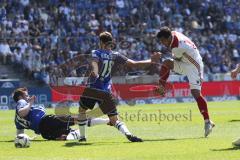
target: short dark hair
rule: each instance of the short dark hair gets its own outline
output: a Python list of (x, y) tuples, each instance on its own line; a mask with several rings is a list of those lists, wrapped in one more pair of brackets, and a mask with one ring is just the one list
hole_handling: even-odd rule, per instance
[(13, 98), (16, 103), (19, 99), (19, 96), (23, 96), (25, 93), (24, 92), (28, 91), (26, 87), (22, 87), (24, 88), (18, 88), (15, 90), (14, 90), (13, 94)]
[(112, 34), (109, 32), (105, 31), (105, 32), (100, 33), (99, 38), (101, 42), (106, 43), (112, 42), (113, 40)]
[(159, 32), (157, 33), (157, 37), (158, 39), (163, 38), (167, 38), (171, 37), (171, 29), (169, 27), (163, 26), (165, 27), (161, 27)]

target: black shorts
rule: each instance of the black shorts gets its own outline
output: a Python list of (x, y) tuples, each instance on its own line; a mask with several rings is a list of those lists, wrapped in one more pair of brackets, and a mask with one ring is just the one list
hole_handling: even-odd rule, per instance
[(50, 140), (55, 140), (63, 135), (67, 135), (71, 130), (70, 126), (74, 125), (74, 119), (70, 116), (65, 116), (49, 115), (45, 115), (47, 116), (43, 117), (39, 125), (39, 130), (43, 138)]
[(85, 88), (83, 94), (81, 95), (79, 103), (80, 107), (85, 108), (83, 109), (88, 109), (92, 110), (97, 102), (99, 104), (99, 108), (101, 109), (103, 113), (108, 115), (109, 116), (117, 115), (116, 103), (115, 99), (112, 94), (107, 92), (96, 89), (90, 88)]

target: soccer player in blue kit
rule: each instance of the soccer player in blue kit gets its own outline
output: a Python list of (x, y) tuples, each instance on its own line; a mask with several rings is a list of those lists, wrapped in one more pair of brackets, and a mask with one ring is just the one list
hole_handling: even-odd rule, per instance
[[(45, 107), (41, 106), (35, 106), (33, 105), (36, 97), (34, 96), (29, 97), (27, 88), (19, 88), (15, 90), (13, 94), (13, 98), (16, 103), (15, 124), (17, 131), (17, 135), (23, 133), (24, 133), (24, 129), (29, 129), (33, 130), (36, 134), (41, 134), (44, 139), (53, 140), (67, 140), (67, 138), (74, 139), (79, 139), (79, 134), (78, 130), (73, 130), (69, 127), (75, 125), (73, 124), (78, 124), (78, 117), (71, 116), (57, 115), (46, 115)], [(103, 119), (99, 118), (95, 119), (94, 118), (92, 119), (88, 119), (88, 126), (92, 126), (98, 124), (106, 124), (110, 121), (107, 119)]]
[(84, 91), (80, 98), (79, 105), (80, 103), (79, 112), (79, 123), (80, 137), (79, 141), (86, 141), (86, 129), (87, 119), (86, 112), (88, 109), (92, 110), (97, 102), (101, 111), (109, 117), (109, 124), (116, 127), (123, 135), (125, 135), (128, 140), (132, 142), (142, 142), (142, 139), (135, 136), (130, 132), (125, 124), (118, 119), (118, 114), (115, 103), (114, 98), (111, 92), (111, 76), (112, 66), (120, 64), (125, 64), (131, 67), (147, 67), (153, 64), (151, 61), (151, 59), (142, 61), (134, 61), (124, 56), (119, 53), (112, 50), (113, 38), (111, 33), (104, 31), (99, 36), (100, 45), (100, 49), (92, 50), (91, 55), (92, 53), (91, 62), (91, 69), (89, 77), (87, 86)]

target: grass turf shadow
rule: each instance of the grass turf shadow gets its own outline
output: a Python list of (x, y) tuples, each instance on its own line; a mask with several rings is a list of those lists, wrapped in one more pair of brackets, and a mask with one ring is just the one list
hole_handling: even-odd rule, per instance
[(147, 142), (160, 141), (171, 141), (184, 140), (198, 139), (203, 139), (206, 137), (198, 137), (194, 138), (172, 138), (158, 139), (145, 139), (142, 141)]
[(232, 119), (234, 120), (230, 120), (227, 122), (240, 122), (240, 119)]
[(93, 145), (93, 143), (87, 143), (83, 142), (85, 143), (75, 142), (66, 142), (65, 145), (62, 146), (69, 147), (80, 146), (84, 146)]
[(209, 149), (212, 151), (227, 151), (240, 150), (240, 146), (238, 147), (233, 147), (229, 148), (215, 149)]

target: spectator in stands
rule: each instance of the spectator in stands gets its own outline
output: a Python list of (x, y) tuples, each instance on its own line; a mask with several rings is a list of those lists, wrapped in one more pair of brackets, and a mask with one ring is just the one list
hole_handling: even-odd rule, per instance
[(35, 62), (33, 66), (32, 65), (33, 69), (32, 67), (33, 76), (34, 78), (40, 80), (41, 79), (41, 75), (40, 75), (42, 67), (41, 58), (40, 60), (40, 55), (36, 55), (35, 58), (34, 62), (35, 60)]
[(16, 48), (13, 53), (13, 57), (12, 62), (13, 60), (16, 69), (20, 68), (20, 67), (22, 64), (22, 53), (24, 52), (21, 52), (21, 48), (20, 47), (16, 47)]
[(99, 29), (99, 25), (100, 25), (98, 21), (95, 17), (95, 14), (91, 14), (90, 16), (90, 20), (88, 26), (89, 24), (90, 29), (93, 31), (97, 31)]

